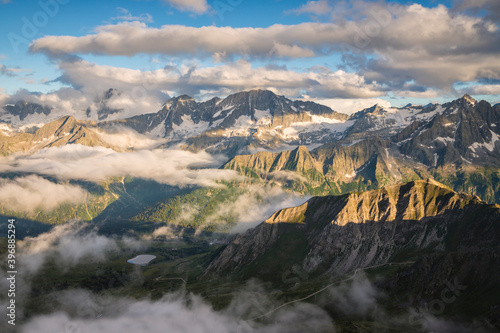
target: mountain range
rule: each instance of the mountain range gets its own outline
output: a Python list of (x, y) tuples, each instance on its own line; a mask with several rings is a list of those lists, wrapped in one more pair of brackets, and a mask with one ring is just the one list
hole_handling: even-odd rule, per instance
[[(349, 115), (336, 112), (330, 108), (313, 102), (294, 101), (265, 90), (254, 90), (233, 94), (224, 99), (216, 98), (203, 102), (197, 102), (191, 97), (184, 95), (169, 99), (159, 111), (123, 119), (107, 120), (109, 115), (119, 115), (121, 110), (108, 108), (106, 101), (120, 93), (111, 88), (96, 102), (100, 108), (89, 108), (83, 117), (77, 118), (81, 125), (95, 132), (98, 128), (104, 131), (115, 125), (125, 126), (145, 135), (168, 139), (168, 144), (182, 143), (186, 149), (195, 150), (206, 149), (211, 152), (224, 153), (231, 157), (242, 153), (260, 150), (283, 150), (287, 147), (301, 145), (316, 147), (325, 143), (338, 142), (346, 146), (368, 138), (376, 137), (387, 141), (386, 146), (396, 155), (411, 159), (431, 167), (440, 167), (451, 164), (467, 164), (498, 165), (500, 157), (496, 145), (499, 138), (500, 105), (493, 106), (484, 101), (478, 102), (468, 95), (449, 103), (420, 106), (409, 105), (402, 108), (384, 108), (378, 105)], [(52, 107), (19, 101), (13, 105), (3, 106), (4, 113), (0, 117), (3, 137), (19, 132), (33, 132), (58, 114)], [(61, 114), (60, 119), (72, 115)], [(45, 122), (41, 115), (47, 116)], [(30, 121), (30, 115), (36, 118)]]
[[(220, 168), (236, 171), (246, 179), (235, 182), (244, 187), (253, 184), (277, 186), (304, 195), (339, 195), (354, 191), (374, 190), (389, 185), (421, 179), (434, 179), (457, 191), (473, 194), (490, 203), (500, 203), (500, 146), (498, 142), (500, 130), (500, 105), (492, 106), (484, 101), (478, 102), (468, 95), (449, 103), (420, 106), (409, 105), (402, 108), (384, 108), (378, 105), (360, 111), (349, 116), (312, 102), (293, 101), (265, 90), (254, 90), (231, 95), (224, 99), (215, 98), (205, 102), (197, 102), (189, 96), (181, 96), (169, 99), (160, 111), (123, 119), (107, 120), (120, 114), (119, 110), (106, 110), (106, 101), (120, 93), (112, 88), (99, 98), (100, 112), (93, 108), (81, 119), (68, 115), (42, 125), (27, 122), (33, 115), (38, 120), (56, 111), (50, 107), (21, 102), (4, 107), (5, 114), (0, 119), (0, 151), (5, 157), (14, 153), (30, 154), (46, 148), (78, 144), (93, 147), (105, 147), (120, 152), (131, 152), (146, 149), (131, 144), (119, 147), (108, 135), (131, 131), (155, 141), (154, 148), (180, 147), (190, 151), (206, 150), (211, 153), (227, 155), (227, 160)], [(132, 199), (120, 189), (128, 184), (119, 180), (116, 187), (105, 185), (102, 192), (90, 192), (90, 202), (99, 203), (99, 207), (91, 211), (101, 212), (117, 198), (121, 198), (126, 202), (141, 202), (140, 196)], [(86, 212), (87, 208), (74, 208), (70, 217), (89, 219), (97, 216)], [(134, 214), (143, 218), (153, 218), (147, 205), (134, 205), (137, 209)], [(169, 212), (159, 208), (155, 208), (155, 216), (169, 216)], [(57, 209), (44, 220), (57, 221)], [(153, 202), (158, 207), (171, 207), (162, 201)], [(101, 113), (101, 121), (87, 119)], [(163, 194), (151, 196), (166, 199)]]
[[(384, 108), (378, 105), (349, 115), (336, 112), (329, 107), (312, 102), (294, 101), (265, 90), (254, 90), (234, 94), (222, 99), (216, 98), (203, 102), (198, 102), (186, 95), (175, 97), (167, 101), (159, 111), (122, 119), (118, 118), (122, 109), (111, 109), (106, 102), (121, 93), (114, 89), (110, 89), (100, 97), (81, 115), (72, 115), (82, 121), (103, 129), (117, 124), (131, 128), (140, 133), (155, 137), (168, 138), (170, 142), (182, 142), (191, 150), (207, 149), (232, 155), (257, 149), (279, 149), (284, 145), (315, 145), (335, 141), (352, 143), (364, 138), (376, 136), (391, 141), (403, 155), (412, 157), (429, 166), (441, 166), (448, 163), (466, 163), (486, 158), (488, 163), (498, 163), (498, 153), (495, 146), (498, 139), (500, 106), (492, 106), (486, 101), (478, 102), (468, 95), (449, 103), (420, 106), (409, 105), (402, 108)], [(49, 122), (55, 117), (60, 118), (71, 116), (50, 106), (19, 101), (14, 104), (4, 106), (0, 117), (4, 134), (16, 130), (25, 131)], [(119, 119), (112, 120), (106, 119), (112, 115)]]
[[(399, 316), (429, 315), (428, 304), (444, 303), (451, 321), (477, 323), (494, 330), (500, 326), (499, 298), (500, 180), (500, 108), (466, 95), (449, 103), (388, 109), (378, 105), (347, 115), (312, 102), (294, 101), (265, 90), (253, 90), (200, 102), (186, 95), (170, 98), (159, 111), (121, 118), (122, 111), (109, 103), (121, 93), (112, 88), (96, 98), (94, 103), (77, 115), (67, 115), (54, 107), (19, 101), (4, 107), (0, 119), (0, 150), (2, 154), (0, 197), (12, 199), (7, 191), (25, 191), (55, 184), (63, 189), (62, 196), (70, 196), (78, 188), (84, 200), (66, 201), (49, 209), (17, 209), (12, 200), (0, 202), (0, 214), (6, 222), (10, 216), (20, 220), (20, 238), (47, 231), (49, 224), (61, 224), (73, 219), (83, 220), (103, 234), (122, 234), (151, 240), (151, 251), (161, 259), (145, 273), (140, 287), (126, 287), (135, 296), (149, 291), (160, 297), (172, 287), (168, 280), (182, 280), (186, 291), (199, 293), (221, 309), (230, 303), (229, 294), (255, 278), (279, 292), (276, 298), (282, 306), (304, 299), (321, 307), (345, 332), (370, 331), (423, 331)], [(348, 281), (368, 284), (380, 304), (370, 313), (354, 314), (342, 308), (338, 294), (320, 295), (329, 288)], [(88, 276), (88, 267), (70, 272), (70, 281), (84, 281), (91, 290), (102, 291), (102, 283)], [(52, 271), (49, 279), (42, 278), (34, 284), (41, 290), (54, 280), (63, 285), (69, 276)], [(165, 237), (155, 241), (159, 229), (162, 236), (179, 231), (185, 236), (175, 235), (176, 248), (168, 248)], [(169, 182), (149, 175), (172, 169), (165, 177), (188, 182)], [(38, 295), (29, 299), (34, 310), (38, 307)], [(454, 302), (443, 302), (458, 287)], [(240, 226), (245, 219), (244, 231), (236, 235), (233, 228)], [(111, 272), (122, 263), (117, 259), (107, 269)], [(123, 173), (114, 173), (105, 168), (108, 163)], [(197, 179), (211, 173), (210, 183)], [(181, 276), (176, 272), (187, 265), (188, 272)], [(355, 295), (367, 285), (352, 291)]]

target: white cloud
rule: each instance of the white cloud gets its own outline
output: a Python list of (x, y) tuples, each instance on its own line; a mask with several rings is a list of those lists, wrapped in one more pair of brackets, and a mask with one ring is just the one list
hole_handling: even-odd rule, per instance
[(88, 192), (78, 186), (67, 184), (57, 184), (43, 178), (33, 175), (29, 176), (15, 178), (12, 180), (0, 179), (0, 201), (2, 206), (6, 209), (17, 211), (33, 212), (36, 209), (51, 210), (59, 206), (64, 203), (68, 203), (75, 204), (84, 203)]
[(6, 157), (0, 159), (0, 170), (4, 172), (8, 171), (36, 173), (56, 177), (60, 179), (75, 179), (99, 182), (112, 177), (119, 177), (128, 176), (155, 180), (161, 183), (177, 186), (188, 186), (192, 185), (205, 186), (216, 186), (216, 180), (230, 180), (238, 177), (235, 172), (228, 170), (212, 169), (219, 166), (226, 160), (222, 156), (216, 157), (204, 152), (193, 153), (188, 151), (167, 149), (143, 150), (128, 152), (117, 152), (111, 149), (100, 147), (91, 147), (75, 144), (52, 148), (46, 148), (29, 155), (17, 155)]
[(207, 26), (198, 28), (176, 25), (166, 25), (158, 29), (148, 27), (143, 23), (133, 22), (102, 26), (98, 28), (96, 34), (79, 37), (65, 36), (47, 36), (34, 41), (31, 47), (32, 51), (41, 52), (46, 52), (50, 54), (85, 53), (113, 55), (125, 55), (129, 56), (141, 53), (179, 55), (187, 54), (211, 56), (215, 54), (223, 54), (227, 56), (246, 55), (259, 57), (272, 55), (275, 44), (286, 45), (290, 47), (297, 46), (309, 49), (313, 46), (323, 43), (334, 42), (344, 34), (336, 37), (335, 33), (338, 28), (335, 24), (305, 23), (289, 26), (276, 24), (267, 28), (240, 28)]
[(346, 314), (355, 314), (364, 316), (377, 310), (378, 306), (378, 302), (377, 298), (381, 297), (381, 292), (376, 289), (362, 272), (353, 278), (352, 284), (344, 284), (328, 290), (328, 299), (334, 299), (335, 303), (334, 306), (340, 311)]
[[(54, 110), (43, 121), (50, 121), (58, 119), (63, 116), (72, 115), (81, 120), (86, 120), (87, 116), (86, 109), (91, 108), (90, 120), (97, 120), (96, 110), (100, 107), (100, 101), (107, 90), (111, 87), (117, 87), (121, 93), (111, 97), (107, 102), (107, 107), (114, 109), (121, 110), (119, 113), (113, 114), (105, 120), (130, 117), (139, 114), (157, 112), (168, 97), (157, 87), (147, 86), (147, 80), (140, 83), (127, 83), (119, 80), (121, 78), (111, 78), (99, 80), (98, 73), (87, 73), (86, 75), (82, 73), (83, 76), (75, 82), (76, 89), (67, 87), (48, 93), (35, 93), (25, 90), (20, 90), (11, 95), (3, 94), (0, 89), (0, 103), (14, 103), (21, 100), (50, 107)], [(27, 116), (26, 121), (31, 122), (31, 118)]]
[(23, 328), (23, 333), (32, 333), (57, 332), (65, 328), (70, 328), (76, 331), (101, 333), (108, 332), (164, 332), (166, 327), (170, 333), (201, 333), (214, 332), (227, 333), (231, 332), (280, 333), (291, 333), (303, 331), (303, 327), (307, 327), (313, 331), (333, 331), (334, 327), (327, 313), (317, 306), (305, 303), (298, 304), (277, 312), (268, 319), (257, 322), (244, 320), (249, 316), (260, 314), (274, 304), (262, 288), (248, 287), (236, 294), (231, 304), (226, 310), (216, 311), (199, 296), (189, 295), (168, 295), (157, 301), (98, 296), (86, 291), (80, 290), (62, 293), (55, 296), (62, 306), (58, 312), (32, 318)]
[[(225, 216), (232, 216), (236, 218), (237, 224), (232, 230), (234, 232), (242, 232), (250, 228), (254, 227), (268, 218), (275, 212), (280, 209), (297, 206), (302, 204), (310, 198), (309, 196), (301, 196), (295, 193), (286, 192), (279, 187), (273, 187), (267, 186), (263, 187), (253, 186), (249, 186), (248, 191), (235, 198), (231, 198), (231, 200), (221, 203), (217, 209), (215, 214), (206, 218), (205, 224), (218, 224), (222, 221), (225, 221)], [(193, 215), (204, 207), (200, 207), (188, 206), (183, 208), (187, 214), (182, 218), (189, 220), (189, 214)], [(273, 175), (275, 180), (294, 177), (300, 177), (299, 175), (295, 175), (281, 173)]]
[(141, 22), (152, 23), (153, 19), (151, 15), (147, 13), (143, 14), (141, 14), (138, 16), (133, 16), (127, 9), (119, 7), (117, 7), (117, 10), (119, 14), (118, 16), (112, 18), (112, 20), (125, 21), (137, 21)]
[(278, 43), (275, 43), (274, 47), (270, 52), (270, 54), (282, 58), (299, 58), (314, 57), (315, 53), (312, 50), (300, 47), (296, 45), (286, 45)]
[(63, 267), (67, 267), (72, 266), (83, 260), (90, 260), (99, 262), (106, 260), (107, 256), (110, 252), (117, 251), (119, 247), (116, 240), (99, 235), (94, 231), (89, 231), (84, 223), (76, 221), (70, 221), (65, 224), (56, 226), (51, 231), (41, 234), (36, 237), (28, 237), (18, 243), (19, 253), (19, 262), (25, 272), (32, 274), (37, 272), (44, 264), (48, 258), (57, 258), (56, 263)]
[[(266, 28), (241, 28), (206, 26), (197, 28), (177, 25), (167, 25), (157, 28), (147, 27), (144, 23), (132, 22), (98, 27), (96, 34), (79, 37), (65, 36), (48, 36), (35, 40), (31, 47), (33, 51), (44, 51), (55, 54), (61, 53), (123, 55), (133, 55), (142, 53), (178, 55), (187, 54), (195, 55), (214, 54), (262, 56), (270, 56), (275, 44), (299, 47), (314, 51), (337, 52), (341, 43), (349, 44), (365, 52), (382, 52), (388, 56), (393, 51), (407, 50), (413, 53), (419, 50), (435, 54), (439, 53), (453, 55), (468, 54), (487, 48), (491, 49), (491, 42), (498, 40), (497, 27), (493, 24), (475, 17), (452, 13), (444, 6), (429, 8), (416, 4), (399, 9), (397, 17), (393, 18), (390, 11), (384, 7), (366, 4), (366, 18), (358, 21), (349, 21), (337, 23), (304, 23), (293, 25), (276, 24)], [(419, 34), (411, 33), (419, 30)]]
[(331, 13), (332, 9), (329, 5), (328, 0), (320, 0), (316, 1), (309, 1), (305, 4), (303, 5), (299, 8), (287, 11), (285, 12), (288, 13), (293, 13), (299, 15), (304, 14), (327, 15)]
[(142, 23), (123, 23), (99, 27), (95, 34), (80, 37), (64, 36), (46, 36), (34, 41), (30, 50), (37, 52), (45, 52), (50, 55), (65, 54), (100, 54), (111, 55), (162, 54), (178, 56), (213, 57), (220, 60), (238, 57), (248, 58), (307, 57), (341, 53), (367, 82), (387, 83), (396, 88), (413, 80), (415, 84), (449, 91), (454, 82), (467, 82), (486, 77), (500, 78), (500, 64), (497, 60), (500, 35), (498, 26), (489, 20), (453, 11), (442, 5), (432, 8), (427, 8), (418, 4), (397, 7), (382, 3), (360, 2), (357, 6), (359, 13), (352, 13), (353, 20), (340, 19), (332, 23), (304, 23), (293, 25), (276, 24), (266, 28), (239, 28), (210, 26), (200, 27), (191, 27), (176, 25), (167, 25), (160, 28), (151, 28)]
[(178, 10), (190, 12), (197, 14), (203, 14), (208, 12), (210, 8), (206, 0), (163, 0), (168, 3), (172, 6), (178, 9)]
[[(258, 89), (268, 89), (280, 94), (291, 96), (297, 96), (302, 91), (314, 97), (359, 97), (363, 98), (383, 95), (382, 87), (375, 83), (367, 83), (363, 77), (354, 73), (348, 73), (342, 70), (334, 71), (312, 71), (300, 72), (289, 70), (285, 68), (254, 67), (247, 61), (241, 60), (237, 62), (209, 67), (186, 66), (182, 65), (177, 67), (173, 66), (149, 71), (144, 71), (93, 64), (85, 61), (66, 63), (61, 64), (64, 82), (77, 86), (83, 86), (100, 87), (101, 91), (106, 87), (115, 87), (129, 91), (136, 87), (145, 86), (152, 89), (144, 92), (153, 94), (152, 99), (159, 94), (157, 89), (174, 91), (178, 94), (188, 94), (195, 97), (208, 98), (214, 95), (222, 96), (243, 90)], [(123, 94), (118, 98), (123, 102), (112, 104), (116, 107), (126, 107), (129, 99), (134, 109), (139, 109), (138, 102), (133, 100), (129, 94)], [(204, 91), (209, 91), (211, 96), (199, 96)]]
[(136, 150), (148, 150), (156, 148), (167, 141), (167, 139), (153, 139), (145, 135), (136, 132), (128, 127), (117, 125), (107, 126), (105, 132), (101, 131), (97, 132), (102, 140), (111, 146), (119, 148), (126, 150), (132, 148)]
[(457, 92), (460, 94), (464, 94), (467, 93), (471, 95), (500, 95), (500, 84), (489, 84), (485, 85), (476, 85), (461, 89)]
[(303, 98), (307, 101), (312, 101), (319, 104), (325, 105), (329, 107), (338, 112), (349, 114), (352, 114), (356, 112), (372, 106), (377, 104), (385, 108), (391, 107), (391, 102), (378, 98), (354, 99), (311, 99)]
[(441, 94), (441, 92), (436, 90), (430, 89), (429, 90), (423, 91), (400, 90), (399, 90), (392, 92), (396, 95), (404, 97), (417, 98), (424, 98), (431, 99), (439, 97)]
[(179, 237), (179, 236), (175, 230), (170, 226), (162, 226), (162, 227), (155, 229), (151, 236), (154, 238), (163, 237), (167, 238), (168, 239), (175, 239)]

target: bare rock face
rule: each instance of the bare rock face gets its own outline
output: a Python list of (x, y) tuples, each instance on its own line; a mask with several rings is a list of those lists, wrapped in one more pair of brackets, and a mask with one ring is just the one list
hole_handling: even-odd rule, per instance
[(168, 136), (173, 130), (175, 126), (179, 126), (185, 121), (189, 121), (196, 125), (203, 123), (212, 130), (232, 128), (240, 117), (248, 117), (249, 121), (257, 122), (258, 118), (257, 113), (265, 111), (270, 118), (269, 126), (287, 126), (292, 123), (309, 120), (314, 115), (321, 115), (341, 121), (347, 120), (348, 116), (334, 111), (329, 107), (311, 102), (293, 101), (266, 90), (251, 90), (230, 95), (224, 99), (216, 98), (203, 102), (196, 102), (192, 97), (185, 95), (175, 97), (167, 101), (161, 110), (156, 113), (137, 116), (126, 120), (126, 125), (130, 126), (142, 133), (151, 131), (161, 123), (165, 126), (164, 136)]
[(30, 115), (37, 114), (43, 114), (47, 115), (51, 113), (52, 108), (47, 106), (40, 105), (40, 104), (23, 101), (19, 101), (13, 105), (7, 105), (3, 107), (3, 109), (14, 116), (18, 116), (21, 121)]
[(96, 123), (92, 122), (76, 120), (73, 116), (66, 116), (46, 124), (32, 133), (22, 132), (7, 136), (0, 134), (0, 153), (6, 155), (16, 152), (29, 151), (33, 152), (45, 148), (63, 146), (69, 144), (79, 144), (93, 147), (98, 146), (113, 148), (111, 145), (102, 140), (97, 131)]
[(377, 190), (340, 196), (314, 197), (301, 206), (279, 210), (258, 226), (235, 238), (209, 265), (206, 273), (222, 273), (239, 272), (245, 275), (262, 277), (279, 276), (293, 265), (299, 265), (310, 274), (321, 274), (340, 275), (356, 269), (395, 261), (415, 260), (421, 253), (449, 251), (459, 251), (496, 246), (500, 237), (500, 206), (486, 204), (474, 196), (457, 193), (437, 182), (428, 180), (396, 185)]
[(409, 156), (422, 163), (429, 166), (442, 166), (454, 163), (469, 163), (497, 165), (500, 160), (499, 150), (497, 146), (499, 141), (500, 111), (499, 106), (492, 106), (486, 101), (477, 102), (467, 94), (459, 99), (441, 106), (443, 111), (427, 122), (417, 122), (412, 124), (391, 139), (399, 145), (402, 154)]

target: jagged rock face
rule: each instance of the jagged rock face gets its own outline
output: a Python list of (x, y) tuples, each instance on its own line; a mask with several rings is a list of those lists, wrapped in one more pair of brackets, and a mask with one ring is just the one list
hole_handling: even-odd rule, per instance
[[(271, 275), (278, 276), (291, 267), (285, 265), (287, 255), (294, 257), (291, 261), (312, 274), (325, 274), (340, 275), (356, 269), (398, 260), (413, 260), (421, 253), (432, 251), (454, 251), (495, 246), (500, 238), (500, 206), (486, 204), (474, 196), (459, 194), (434, 181), (416, 181), (405, 184), (390, 186), (383, 189), (340, 196), (316, 197), (298, 207), (284, 209), (277, 212), (260, 225), (235, 238), (209, 265), (207, 273), (238, 272), (247, 267), (252, 267), (253, 274), (262, 277)], [(272, 258), (279, 255), (286, 257), (277, 262)], [(288, 247), (302, 244), (291, 253)]]
[(227, 144), (233, 146), (248, 145), (254, 141), (273, 141), (276, 133), (269, 135), (258, 130), (265, 129), (284, 128), (294, 123), (313, 122), (313, 117), (317, 115), (341, 122), (346, 121), (348, 116), (336, 112), (325, 106), (310, 102), (293, 101), (265, 90), (252, 90), (231, 95), (222, 100), (218, 98), (199, 103), (190, 97), (185, 95), (170, 99), (158, 113), (142, 115), (121, 121), (126, 125), (131, 127), (140, 132), (178, 140), (187, 140), (188, 145), (195, 150), (204, 149), (229, 140)]
[(376, 173), (390, 174), (386, 164), (387, 152), (386, 154), (387, 143), (377, 138), (364, 140), (347, 146), (336, 143), (326, 144), (315, 149), (312, 153), (313, 157), (322, 165), (325, 176), (332, 181), (345, 180), (349, 180), (361, 175), (365, 179), (377, 182)]
[(234, 170), (246, 176), (267, 181), (276, 181), (282, 184), (285, 177), (286, 185), (298, 192), (320, 194), (340, 194), (346, 192), (344, 188), (346, 184), (359, 183), (364, 187), (375, 188), (402, 180), (401, 175), (396, 162), (390, 157), (387, 151), (387, 142), (373, 138), (347, 146), (337, 143), (325, 144), (310, 152), (303, 145), (293, 150), (279, 153), (263, 152), (247, 155), (239, 155), (233, 158), (225, 164), (224, 168)]
[(46, 124), (32, 133), (24, 133), (22, 132), (7, 136), (0, 134), (0, 153), (5, 155), (20, 151), (29, 151), (33, 152), (45, 148), (62, 146), (68, 144), (80, 144), (88, 146), (94, 146), (111, 147), (108, 143), (104, 142), (97, 133), (95, 123), (79, 121), (72, 116), (68, 116)]
[(409, 156), (426, 165), (436, 167), (456, 163), (460, 164), (467, 163), (498, 165), (500, 161), (499, 135), (500, 131), (500, 108), (494, 107), (484, 101), (477, 103), (467, 95), (460, 99), (443, 105), (444, 112), (435, 116), (430, 122), (414, 123), (391, 139), (399, 145), (402, 154)]
[[(122, 112), (124, 109), (117, 109), (109, 107), (108, 104), (114, 96), (119, 96), (120, 92), (114, 88), (110, 88), (109, 90), (105, 92), (103, 96), (96, 98), (94, 102), (95, 104), (94, 108), (97, 114), (98, 120), (101, 121), (107, 119), (111, 115)], [(89, 118), (93, 110), (90, 106), (86, 112)]]
[(374, 106), (360, 111), (351, 115), (350, 120), (355, 123), (346, 130), (343, 139), (351, 141), (375, 136), (386, 139), (397, 134), (407, 126), (419, 121), (427, 121), (433, 117), (437, 112), (437, 106), (431, 105), (426, 107), (409, 105), (402, 108), (385, 108), (379, 105)]
[(396, 120), (387, 116), (387, 111), (378, 105), (374, 106), (363, 110), (356, 113), (352, 115), (350, 119), (356, 121), (346, 132), (346, 136), (353, 135), (356, 133), (363, 133), (371, 131), (379, 131), (397, 126)]
[(320, 166), (311, 155), (305, 146), (300, 146), (294, 150), (277, 153), (267, 152), (261, 152), (250, 155), (239, 155), (232, 159), (223, 166), (224, 168), (238, 171), (244, 174), (249, 175), (246, 171), (250, 171), (269, 174), (270, 173), (282, 171), (295, 171), (303, 174), (308, 172), (321, 174), (322, 170)]
[(21, 121), (25, 119), (27, 116), (35, 114), (43, 114), (47, 115), (51, 113), (52, 108), (38, 104), (23, 101), (19, 101), (12, 105), (6, 105), (3, 109), (14, 116), (18, 116)]

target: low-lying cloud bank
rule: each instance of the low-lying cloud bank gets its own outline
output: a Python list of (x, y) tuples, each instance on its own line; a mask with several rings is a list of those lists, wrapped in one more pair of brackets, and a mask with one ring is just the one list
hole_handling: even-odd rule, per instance
[(76, 204), (84, 203), (87, 195), (87, 191), (78, 186), (65, 183), (61, 184), (55, 183), (41, 177), (34, 175), (23, 177), (18, 177), (11, 180), (4, 179), (0, 179), (0, 201), (2, 206), (6, 209), (12, 211), (32, 212), (36, 210), (51, 210), (65, 203)]
[[(201, 297), (188, 293), (184, 290), (165, 295), (162, 299), (154, 301), (148, 298), (138, 299), (113, 295), (112, 290), (97, 294), (84, 290), (67, 290), (51, 294), (54, 304), (54, 313), (34, 317), (23, 326), (21, 332), (25, 333), (40, 332), (164, 332), (166, 328), (173, 333), (198, 332), (202, 333), (217, 332), (258, 333), (335, 332), (337, 324), (344, 325), (351, 321), (355, 323), (373, 324), (372, 329), (383, 331), (387, 329), (452, 333), (473, 331), (472, 327), (465, 326), (432, 314), (428, 312), (410, 308), (396, 315), (387, 313), (381, 301), (384, 296), (364, 274), (360, 274), (351, 280), (332, 286), (319, 295), (313, 303), (293, 302), (286, 305), (260, 283), (251, 280), (241, 289), (232, 292), (232, 301), (225, 309), (217, 311)], [(474, 332), (486, 332), (483, 327), (476, 326)], [(342, 323), (336, 321), (332, 317), (341, 319)], [(323, 309), (328, 307), (330, 315)]]
[(55, 177), (64, 180), (85, 180), (95, 182), (99, 182), (112, 177), (121, 177), (128, 176), (154, 180), (161, 183), (176, 186), (216, 186), (216, 180), (231, 180), (236, 178), (237, 174), (233, 171), (216, 169), (226, 160), (224, 156), (213, 156), (205, 152), (194, 153), (181, 150), (166, 149), (144, 150), (129, 152), (117, 152), (109, 148), (97, 147), (90, 147), (76, 144), (44, 149), (30, 155), (21, 154), (0, 158), (0, 172), (25, 172)]
[(297, 206), (308, 200), (311, 196), (302, 196), (293, 192), (286, 192), (280, 188), (267, 186), (263, 187), (251, 186), (248, 192), (238, 197), (235, 201), (221, 205), (218, 210), (217, 214), (212, 218), (216, 219), (220, 216), (232, 213), (237, 215), (238, 224), (231, 230), (234, 232), (242, 232), (250, 228), (255, 226), (270, 217), (275, 211), (285, 208)]
[(285, 333), (302, 332), (307, 329), (316, 332), (334, 332), (334, 327), (325, 311), (316, 306), (309, 304), (300, 304), (277, 313), (267, 320), (260, 323), (245, 320), (249, 313), (257, 313), (269, 307), (270, 301), (261, 291), (257, 297), (245, 298), (236, 296), (228, 309), (221, 311), (216, 311), (200, 297), (192, 295), (171, 294), (158, 301), (144, 300), (136, 300), (124, 298), (98, 296), (85, 291), (76, 291), (60, 294), (58, 300), (62, 305), (61, 310), (50, 315), (40, 316), (33, 319), (23, 327), (22, 332), (27, 333), (35, 332), (39, 333), (72, 330), (69, 332), (157, 332), (188, 333), (228, 332), (248, 333), (252, 332)]
[(129, 250), (136, 250), (142, 248), (147, 244), (144, 241), (126, 237), (115, 238), (99, 235), (96, 230), (90, 229), (88, 224), (75, 220), (62, 225), (55, 226), (51, 231), (41, 234), (36, 237), (27, 237), (22, 241), (18, 241), (18, 261), (20, 266), (25, 274), (34, 274), (49, 260), (53, 259), (56, 264), (62, 269), (66, 269), (75, 265), (83, 261), (102, 262), (108, 259), (108, 255), (119, 251), (121, 246)]

